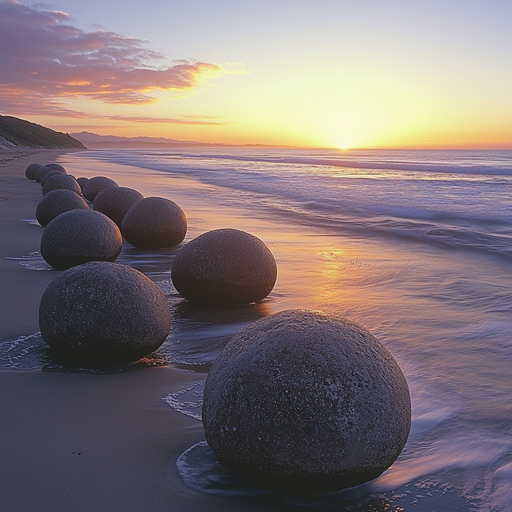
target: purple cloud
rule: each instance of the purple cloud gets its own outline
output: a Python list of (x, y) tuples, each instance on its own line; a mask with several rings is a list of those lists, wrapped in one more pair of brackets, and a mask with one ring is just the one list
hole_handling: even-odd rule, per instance
[(211, 63), (182, 60), (169, 67), (159, 67), (154, 64), (165, 57), (146, 47), (147, 41), (122, 36), (113, 32), (101, 31), (85, 32), (73, 26), (69, 16), (64, 12), (46, 10), (42, 7), (29, 7), (14, 0), (0, 0), (0, 108), (5, 111), (15, 108), (26, 110), (30, 104), (32, 114), (55, 109), (66, 115), (72, 114), (59, 102), (59, 98), (83, 97), (113, 104), (141, 104), (154, 102), (155, 98), (148, 93), (158, 90), (181, 91), (192, 89), (206, 76), (220, 73), (223, 67)]

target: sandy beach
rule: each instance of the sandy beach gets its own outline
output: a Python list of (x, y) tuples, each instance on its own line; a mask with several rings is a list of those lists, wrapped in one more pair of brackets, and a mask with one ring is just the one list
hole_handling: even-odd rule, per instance
[[(241, 510), (237, 500), (225, 500), (190, 491), (183, 483), (176, 469), (176, 459), (183, 451), (204, 438), (200, 422), (174, 411), (161, 398), (198, 378), (166, 366), (112, 375), (97, 375), (36, 371), (0, 370), (0, 438), (1, 446), (0, 469), (0, 500), (2, 511), (88, 511)], [(31, 272), (9, 257), (20, 257), (38, 250), (42, 228), (21, 220), (33, 218), (36, 205), (40, 198), (40, 184), (25, 179), (24, 170), (28, 164), (38, 160), (54, 161), (58, 153), (51, 151), (6, 159), (0, 169), (0, 304), (0, 340), (36, 332), (38, 328), (38, 310), (40, 297), (48, 284), (55, 276), (54, 272)], [(254, 510), (246, 501), (243, 510)]]
[[(2, 511), (218, 511), (329, 510), (341, 512), (462, 512), (510, 509), (510, 409), (509, 284), (510, 262), (501, 236), (487, 236), (487, 219), (474, 221), (474, 233), (454, 228), (450, 239), (442, 221), (434, 220), (421, 244), (414, 241), (431, 220), (430, 211), (416, 204), (431, 200), (433, 186), (439, 192), (438, 209), (452, 208), (446, 218), (458, 218), (460, 207), (444, 200), (445, 176), (441, 171), (435, 183), (428, 168), (427, 179), (410, 180), (411, 171), (401, 174), (393, 168), (384, 180), (379, 171), (361, 178), (358, 170), (327, 168), (315, 154), (287, 153), (261, 154), (236, 149), (230, 154), (183, 150), (183, 154), (141, 151), (34, 152), (0, 155), (0, 444), (0, 507)], [(413, 406), (411, 435), (403, 451), (394, 464), (378, 478), (355, 489), (329, 495), (298, 498), (249, 489), (244, 482), (233, 480), (200, 445), (205, 435), (199, 418), (204, 380), (211, 365), (229, 339), (256, 319), (290, 308), (317, 309), (345, 317), (367, 328), (392, 352), (407, 378)], [(142, 271), (157, 283), (168, 299), (172, 314), (171, 335), (158, 351), (162, 366), (139, 364), (128, 370), (98, 373), (62, 365), (50, 355), (39, 333), (38, 312), (40, 299), (48, 284), (59, 274), (34, 253), (39, 250), (42, 228), (33, 222), (41, 191), (40, 184), (25, 178), (26, 165), (59, 161), (73, 176), (106, 176), (145, 195), (170, 198), (181, 206), (189, 219), (185, 244), (205, 231), (228, 226), (248, 231), (267, 243), (278, 263), (278, 278), (272, 293), (260, 303), (233, 308), (201, 309), (185, 302), (172, 285), (170, 271), (177, 248), (145, 252), (125, 244), (117, 261)], [(497, 179), (467, 176), (460, 194), (461, 205), (472, 199), (487, 217), (489, 205), (476, 199), (506, 194), (506, 188), (495, 188)], [(359, 208), (367, 204), (370, 215), (350, 218), (344, 208), (351, 201)], [(409, 200), (414, 207), (410, 226), (402, 223), (400, 216)], [(177, 469), (177, 460), (192, 447), (185, 474)], [(473, 243), (467, 250), (441, 245), (444, 240), (464, 246)], [(414, 169), (424, 157), (409, 154)], [(482, 186), (482, 194), (473, 194), (474, 185)], [(319, 171), (310, 172), (311, 163), (319, 164)], [(445, 190), (460, 189), (459, 180)], [(498, 210), (495, 221), (498, 226), (503, 214)], [(368, 155), (358, 157), (371, 166)], [(390, 216), (390, 202), (398, 205)], [(292, 163), (303, 157), (305, 165)]]

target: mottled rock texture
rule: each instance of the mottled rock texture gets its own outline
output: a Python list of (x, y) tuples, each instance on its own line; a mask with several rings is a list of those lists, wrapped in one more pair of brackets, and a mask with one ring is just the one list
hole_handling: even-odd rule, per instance
[(58, 172), (58, 174), (50, 176), (45, 183), (42, 188), (42, 194), (45, 195), (52, 190), (63, 189), (71, 190), (80, 196), (82, 192), (78, 183), (74, 177), (67, 175)]
[(173, 247), (181, 243), (186, 235), (187, 227), (186, 217), (182, 209), (173, 201), (159, 197), (147, 197), (135, 203), (128, 211), (124, 217), (121, 227), (122, 234), (126, 241), (139, 248), (148, 249), (153, 249)]
[(78, 176), (77, 181), (80, 185), (82, 192), (85, 185), (89, 180), (89, 178), (83, 177), (79, 177)]
[(411, 406), (408, 386), (400, 368), (389, 352), (366, 330), (344, 319), (308, 310), (291, 310), (278, 313), (257, 321), (233, 337), (212, 366), (204, 389), (203, 422), (207, 441), (222, 464), (236, 472), (265, 485), (299, 493), (321, 493), (354, 486), (376, 478), (394, 462), (406, 443), (411, 423)]
[(244, 231), (229, 228), (215, 230), (204, 233), (191, 241), (178, 253), (173, 264), (171, 276), (174, 285), (180, 294), (191, 301), (214, 304), (244, 304), (262, 300), (272, 291), (277, 278), (277, 264), (271, 252), (260, 239)]
[(41, 334), (46, 343), (57, 351), (77, 361), (103, 365), (113, 364), (135, 361), (156, 350), (165, 340), (169, 333), (171, 321), (171, 315), (167, 300), (163, 293), (151, 280), (135, 269), (121, 264), (102, 262), (91, 262), (65, 271), (50, 283), (40, 300), (39, 321)]
[(50, 164), (46, 164), (46, 166), (50, 167), (56, 170), (58, 170), (64, 174), (67, 174), (67, 172), (65, 168), (61, 164), (55, 163), (48, 163)]
[(54, 168), (47, 166), (43, 165), (36, 171), (35, 175), (35, 179), (39, 184), (44, 175), (55, 170)]
[(101, 213), (88, 209), (75, 209), (65, 212), (56, 217), (45, 227), (41, 239), (41, 254), (47, 263), (60, 270), (65, 269), (91, 261), (115, 261), (122, 248), (122, 237), (116, 224), (110, 219)]
[(107, 177), (99, 176), (89, 179), (83, 186), (82, 192), (85, 198), (90, 202), (94, 202), (95, 197), (100, 191), (106, 188), (119, 186), (115, 181)]
[(39, 168), (43, 166), (42, 164), (37, 163), (33, 163), (28, 165), (25, 171), (25, 176), (28, 178), (26, 179), (35, 180), (36, 173)]
[(106, 215), (111, 219), (121, 228), (121, 225), (124, 218), (129, 209), (137, 202), (143, 199), (143, 195), (136, 190), (126, 187), (110, 187), (100, 191), (96, 196), (93, 203), (93, 209)]
[(47, 193), (39, 202), (36, 208), (36, 218), (40, 225), (44, 227), (60, 214), (70, 210), (81, 209), (89, 209), (89, 207), (83, 198), (73, 191), (64, 189), (57, 189)]
[(55, 169), (54, 170), (45, 174), (42, 178), (40, 183), (42, 187), (43, 187), (47, 180), (51, 177), (56, 175), (60, 175), (62, 176), (65, 174)]

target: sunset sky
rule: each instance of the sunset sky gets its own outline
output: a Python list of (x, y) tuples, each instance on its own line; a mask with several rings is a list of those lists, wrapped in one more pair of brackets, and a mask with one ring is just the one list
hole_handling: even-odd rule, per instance
[(238, 0), (142, 0), (56, 0), (50, 4), (0, 0), (0, 114), (15, 116), (65, 132), (89, 131), (105, 135), (162, 137), (218, 143), (291, 145), (329, 147), (512, 147), (512, 0), (257, 0), (249, 3)]

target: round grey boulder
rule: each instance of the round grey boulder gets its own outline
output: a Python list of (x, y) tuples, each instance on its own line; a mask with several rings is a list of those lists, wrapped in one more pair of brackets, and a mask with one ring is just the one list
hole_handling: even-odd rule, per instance
[(106, 188), (119, 186), (115, 181), (107, 177), (99, 176), (89, 179), (83, 186), (82, 192), (84, 196), (88, 201), (92, 203), (98, 193), (102, 190)]
[(42, 337), (47, 344), (60, 353), (79, 362), (107, 365), (135, 361), (155, 351), (165, 340), (169, 333), (171, 321), (171, 313), (166, 297), (156, 284), (137, 270), (121, 264), (102, 262), (91, 262), (65, 271), (53, 280), (42, 295), (39, 311), (39, 324)]
[(121, 232), (126, 241), (138, 248), (153, 249), (173, 247), (181, 243), (186, 235), (187, 227), (186, 216), (180, 207), (174, 202), (165, 198), (157, 197), (148, 197), (134, 203), (124, 217), (121, 226)]
[(54, 170), (47, 173), (43, 176), (40, 183), (42, 187), (43, 187), (46, 182), (49, 178), (53, 176), (58, 175), (64, 176), (64, 174), (60, 171), (54, 169)]
[(33, 163), (28, 165), (25, 171), (25, 175), (27, 179), (31, 180), (35, 180), (35, 176), (37, 171), (41, 167), (43, 167), (43, 165), (38, 163)]
[(71, 190), (61, 189), (57, 189), (47, 193), (39, 202), (36, 208), (36, 218), (40, 225), (44, 227), (56, 217), (62, 213), (70, 210), (79, 209), (89, 209), (88, 205), (83, 198)]
[(65, 168), (60, 164), (56, 163), (48, 163), (50, 164), (46, 164), (46, 166), (50, 167), (56, 170), (58, 170), (64, 174), (67, 174), (67, 172)]
[(411, 406), (408, 385), (400, 368), (390, 353), (365, 329), (345, 319), (307, 310), (288, 310), (266, 317), (245, 328), (231, 339), (212, 366), (205, 384), (202, 418), (207, 441), (221, 463), (230, 469), (260, 484), (296, 493), (324, 493), (358, 485), (376, 478), (394, 462), (405, 445), (411, 426)]
[(91, 261), (114, 261), (120, 253), (122, 248), (122, 237), (116, 224), (110, 219), (101, 213), (88, 209), (73, 209), (57, 216), (45, 227), (41, 239), (41, 255), (47, 263), (57, 269), (62, 270)]
[(85, 185), (89, 180), (89, 178), (83, 177), (80, 177), (76, 178), (80, 186), (82, 191)]
[(51, 167), (44, 165), (43, 164), (36, 172), (35, 176), (35, 180), (39, 183), (40, 183), (45, 174), (55, 171), (55, 169)]
[(100, 191), (96, 196), (93, 203), (93, 209), (106, 215), (110, 218), (120, 227), (125, 216), (129, 209), (137, 202), (143, 199), (144, 196), (136, 190), (126, 187), (110, 187)]
[(277, 264), (271, 252), (260, 239), (244, 231), (228, 228), (206, 232), (189, 242), (175, 257), (171, 273), (172, 282), (180, 294), (190, 301), (214, 304), (245, 304), (262, 300), (272, 291), (277, 278)]
[(53, 175), (47, 179), (45, 183), (42, 188), (42, 194), (45, 195), (52, 190), (61, 189), (70, 190), (81, 196), (81, 189), (78, 183), (75, 178), (67, 175), (65, 175), (59, 172), (57, 175)]

